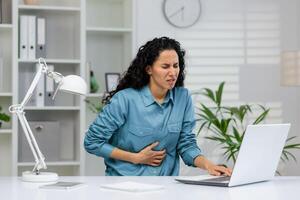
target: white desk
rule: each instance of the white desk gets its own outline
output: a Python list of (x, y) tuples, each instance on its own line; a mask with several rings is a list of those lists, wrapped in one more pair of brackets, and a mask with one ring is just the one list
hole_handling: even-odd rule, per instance
[[(226, 199), (235, 200), (268, 200), (300, 200), (300, 177), (278, 177), (271, 181), (248, 185), (230, 188), (225, 188), (208, 186), (190, 185), (182, 184), (174, 181), (174, 177), (97, 177), (60, 177), (60, 181), (65, 181), (84, 182), (88, 186), (71, 190), (51, 190), (39, 189), (37, 184), (26, 183), (21, 181), (19, 177), (0, 177), (0, 199), (3, 200), (17, 199), (28, 200), (39, 200), (57, 200), (61, 199), (66, 200), (127, 200), (141, 199), (158, 200), (162, 199), (167, 200), (174, 200), (179, 199), (186, 200), (190, 199), (195, 200), (228, 200)], [(139, 193), (135, 193), (104, 189), (99, 186), (103, 184), (124, 182), (126, 181), (132, 181), (153, 184), (159, 184), (165, 186), (164, 190)]]

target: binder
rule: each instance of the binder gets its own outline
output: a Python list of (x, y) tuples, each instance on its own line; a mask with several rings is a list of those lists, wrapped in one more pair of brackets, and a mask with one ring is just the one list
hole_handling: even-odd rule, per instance
[(1, 3), (0, 8), (1, 6), (0, 14), (1, 12), (1, 21), (0, 23), (7, 24), (13, 23), (12, 22), (12, 1), (10, 0), (1, 0), (0, 3)]
[[(45, 98), (44, 99), (45, 94), (44, 96), (45, 88), (45, 74), (42, 74), (40, 78), (39, 82), (36, 87), (36, 106), (39, 107), (44, 107), (44, 100)], [(38, 63), (36, 65), (36, 71), (38, 71), (39, 67), (40, 67)]]
[[(45, 106), (53, 106), (55, 103), (54, 99), (53, 101), (52, 99), (54, 91), (54, 81), (53, 79), (48, 77), (47, 75), (46, 77), (46, 83), (45, 87), (46, 85), (45, 100)], [(54, 65), (49, 65), (48, 63), (47, 67), (48, 66), (49, 71), (54, 71)]]
[(46, 42), (46, 29), (45, 18), (37, 18), (37, 39), (36, 56), (37, 58), (41, 57), (46, 58), (46, 50), (45, 46)]
[(92, 92), (90, 90), (90, 79), (91, 65), (91, 61), (87, 61), (89, 62), (86, 62), (86, 82), (88, 85), (88, 93)]
[(2, 10), (2, 0), (0, 0), (0, 24), (3, 23), (2, 20), (3, 11)]
[(28, 42), (29, 46), (28, 51), (28, 59), (33, 60), (31, 59), (36, 59), (36, 16), (28, 16)]
[(19, 55), (20, 59), (28, 59), (28, 16), (24, 15), (21, 15), (20, 18), (20, 27), (19, 29), (20, 33), (19, 50)]

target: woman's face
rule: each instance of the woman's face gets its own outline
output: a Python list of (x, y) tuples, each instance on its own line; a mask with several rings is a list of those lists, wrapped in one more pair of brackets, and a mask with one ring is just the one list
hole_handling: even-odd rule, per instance
[(179, 67), (179, 61), (178, 56), (175, 50), (163, 50), (159, 55), (159, 56), (156, 60), (152, 65), (147, 67), (147, 72), (150, 76), (150, 85), (155, 87), (155, 88), (166, 92), (174, 87), (176, 83), (180, 68)]

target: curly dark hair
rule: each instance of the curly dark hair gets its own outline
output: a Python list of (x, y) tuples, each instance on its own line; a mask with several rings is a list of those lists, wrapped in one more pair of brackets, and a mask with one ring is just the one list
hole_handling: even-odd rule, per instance
[(179, 87), (184, 85), (185, 71), (185, 62), (184, 58), (185, 54), (185, 50), (181, 48), (180, 43), (174, 39), (166, 37), (162, 37), (158, 38), (155, 38), (147, 43), (140, 47), (136, 56), (131, 63), (128, 69), (122, 76), (115, 90), (108, 93), (103, 97), (102, 102), (104, 104), (108, 104), (113, 95), (122, 90), (128, 88), (140, 89), (149, 83), (150, 77), (146, 71), (146, 66), (152, 66), (153, 64), (159, 56), (162, 51), (167, 50), (175, 50), (178, 56), (179, 62), (179, 66), (180, 70), (178, 76), (175, 87)]

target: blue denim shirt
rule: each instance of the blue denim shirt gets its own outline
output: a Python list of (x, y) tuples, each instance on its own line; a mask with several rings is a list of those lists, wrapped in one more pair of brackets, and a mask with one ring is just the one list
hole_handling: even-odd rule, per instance
[[(192, 101), (190, 96), (188, 90), (182, 87), (176, 87), (169, 91), (162, 104), (158, 104), (154, 99), (148, 86), (144, 86), (141, 90), (137, 90), (130, 88), (122, 90), (115, 94), (108, 105), (105, 106), (101, 112), (90, 126), (84, 140), (84, 147), (89, 153), (104, 157), (106, 166), (106, 175), (163, 175), (167, 176), (179, 174), (179, 155), (181, 156), (186, 165), (193, 166), (194, 158), (202, 154), (196, 143), (195, 134), (192, 132), (195, 125), (194, 112)], [(115, 147), (130, 152), (138, 152), (158, 140), (159, 144), (153, 150), (161, 150), (166, 149), (166, 156), (160, 166), (156, 167), (140, 164), (134, 164), (127, 162), (110, 158), (110, 154)]]

